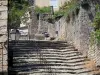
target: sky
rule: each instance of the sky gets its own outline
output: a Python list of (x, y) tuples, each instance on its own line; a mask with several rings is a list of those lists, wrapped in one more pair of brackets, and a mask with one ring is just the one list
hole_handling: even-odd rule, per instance
[(58, 6), (58, 0), (50, 0), (50, 5), (54, 7), (55, 8), (59, 7)]

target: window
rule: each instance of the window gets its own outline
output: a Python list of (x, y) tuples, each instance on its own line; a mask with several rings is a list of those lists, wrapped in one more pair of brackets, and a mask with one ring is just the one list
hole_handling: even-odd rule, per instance
[(53, 8), (57, 8), (58, 6), (58, 0), (50, 0), (50, 6), (53, 6)]

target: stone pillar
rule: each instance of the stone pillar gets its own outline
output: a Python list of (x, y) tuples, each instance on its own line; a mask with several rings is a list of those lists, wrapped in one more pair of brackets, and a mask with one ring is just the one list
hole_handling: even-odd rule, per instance
[(34, 4), (34, 0), (29, 0), (30, 6), (30, 13), (31, 19), (31, 23), (28, 29), (29, 29), (29, 31), (30, 39), (34, 39), (34, 37), (38, 30), (37, 19), (36, 12), (35, 14), (34, 8), (35, 8)]

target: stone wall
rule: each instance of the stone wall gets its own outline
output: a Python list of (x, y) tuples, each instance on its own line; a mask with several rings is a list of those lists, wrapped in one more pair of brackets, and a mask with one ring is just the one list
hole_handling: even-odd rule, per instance
[(38, 30), (39, 34), (43, 34), (45, 32), (49, 33), (50, 37), (55, 37), (55, 24), (50, 23), (46, 21), (41, 20), (40, 22), (40, 26), (38, 23), (38, 27), (39, 29)]
[[(32, 0), (30, 0), (30, 1), (29, 1), (31, 6), (30, 7), (30, 12), (29, 10), (30, 14), (30, 23), (28, 27), (29, 33), (29, 37), (30, 39), (34, 39), (35, 37), (36, 32), (37, 34), (38, 28), (38, 22), (37, 18), (36, 13), (34, 10), (35, 6), (34, 8), (34, 0), (33, 1)], [(33, 4), (32, 6), (31, 1), (33, 2)]]
[(55, 29), (58, 33), (59, 34), (55, 37), (59, 40), (64, 40), (62, 41), (66, 40), (66, 31), (67, 33), (66, 28), (67, 23), (66, 22), (66, 18), (64, 17), (59, 20), (60, 21), (55, 22), (56, 29)]
[[(2, 43), (7, 41), (7, 9), (8, 11), (7, 6), (7, 0), (1, 0), (0, 2), (0, 75), (3, 75), (1, 74), (3, 71), (3, 73), (7, 73), (7, 50), (4, 46), (4, 43)], [(4, 75), (5, 75), (6, 74), (4, 74)]]
[[(80, 8), (76, 10), (72, 12), (66, 17), (61, 18), (60, 20), (55, 23), (56, 24), (56, 28), (58, 32), (58, 39), (62, 41), (63, 40), (64, 40), (70, 43), (71, 44), (73, 44), (76, 48), (77, 49), (82, 53), (92, 59), (94, 59), (95, 62), (96, 60), (97, 65), (100, 65), (100, 51), (99, 53), (100, 49), (100, 46), (97, 46), (96, 43), (92, 46), (96, 48), (93, 49), (91, 48), (90, 43), (90, 36), (91, 32), (95, 31), (94, 30), (91, 24), (93, 21), (95, 14), (96, 10), (95, 12), (95, 3), (97, 2), (87, 1), (90, 3), (88, 3), (90, 7), (89, 8), (88, 10), (84, 8), (84, 7), (80, 5)], [(78, 10), (78, 12), (76, 11)]]

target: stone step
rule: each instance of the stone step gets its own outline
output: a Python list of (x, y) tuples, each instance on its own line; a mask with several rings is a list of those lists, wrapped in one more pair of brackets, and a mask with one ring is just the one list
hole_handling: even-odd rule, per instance
[(56, 66), (46, 65), (41, 66), (39, 65), (24, 65), (20, 66), (15, 66), (12, 68), (18, 68), (16, 69), (21, 68), (27, 69), (27, 68), (40, 69), (47, 69), (49, 66), (51, 69), (62, 70), (68, 70), (73, 71), (71, 70), (76, 70), (87, 69), (83, 66), (77, 66), (73, 67), (63, 66), (58, 66), (54, 65)]
[(77, 69), (79, 70), (71, 69), (73, 70), (67, 69), (63, 69), (61, 68), (57, 69), (49, 67), (44, 67), (46, 68), (38, 68), (40, 69), (36, 68), (25, 68), (27, 69), (23, 68), (13, 68), (14, 71), (21, 72), (28, 72), (41, 73), (41, 72), (46, 73), (65, 73), (74, 74), (78, 74), (90, 72), (93, 70), (83, 69)]
[(43, 63), (39, 62), (38, 63), (28, 62), (22, 62), (20, 63), (14, 63), (12, 64), (17, 66), (26, 65), (43, 65), (46, 66), (47, 65), (56, 66), (54, 65), (59, 66), (68, 66), (69, 68), (69, 66), (73, 67), (78, 66), (82, 66), (83, 64), (83, 66), (90, 63), (85, 62), (73, 63), (45, 63), (47, 62)]
[(35, 63), (25, 62), (24, 63), (20, 63), (16, 64), (18, 63), (13, 64), (13, 66), (18, 66), (31, 65), (35, 65), (42, 66), (40, 65), (47, 66), (62, 66), (73, 67), (80, 66), (78, 67), (82, 66), (86, 66), (84, 65), (89, 64), (87, 63), (83, 62), (85, 63), (81, 63), (77, 64), (79, 63), (75, 64), (71, 64), (61, 63), (55, 63), (57, 64), (53, 63), (44, 63), (44, 64), (40, 62), (39, 63)]
[(79, 51), (73, 50), (66, 50), (66, 52), (64, 52), (59, 50), (53, 49), (54, 50), (47, 49), (49, 50), (43, 50), (39, 49), (37, 50), (20, 50), (22, 51), (17, 50), (13, 50), (13, 52), (42, 52), (40, 53), (48, 52), (61, 53), (73, 52), (77, 52)]
[(29, 53), (25, 54), (21, 54), (17, 53), (19, 54), (16, 53), (12, 55), (14, 56), (12, 57), (58, 57), (67, 58), (65, 57), (69, 58), (68, 57), (81, 56), (81, 53), (76, 53), (64, 55), (52, 54), (42, 54), (44, 55), (40, 54), (27, 54)]
[[(65, 75), (91, 75), (93, 74), (88, 74), (92, 71), (94, 70), (91, 69), (86, 69), (85, 66), (86, 64), (90, 64), (86, 61), (90, 61), (83, 55), (81, 55), (83, 54), (77, 51), (79, 50), (76, 50), (73, 46), (68, 44), (68, 43), (53, 42), (45, 41), (47, 42), (41, 41), (13, 41), (8, 45), (10, 45), (9, 48), (9, 52), (12, 52), (13, 50), (13, 65), (10, 70), (10, 71), (14, 71), (20, 75), (49, 75), (62, 75), (60, 74)], [(11, 74), (14, 75), (16, 74)]]
[(79, 52), (73, 49), (72, 51), (72, 49), (68, 50), (65, 51), (67, 52), (64, 52), (59, 50), (53, 49), (54, 50), (49, 49), (47, 50), (43, 50), (39, 49), (41, 50), (20, 50), (22, 51), (17, 50), (19, 51), (15, 50), (14, 49), (13, 53), (16, 52), (22, 53), (25, 52), (23, 53), (28, 52), (32, 52), (37, 53), (35, 52), (46, 53), (70, 53), (73, 52), (71, 53), (75, 52)]
[(16, 43), (14, 44), (9, 44), (10, 47), (16, 46), (17, 47), (26, 47), (26, 46), (30, 47), (34, 46), (32, 47), (55, 47), (53, 46), (63, 47), (72, 46), (68, 44), (59, 44), (61, 43), (57, 44), (51, 43), (47, 44), (43, 43), (44, 44), (38, 43), (36, 43), (32, 44), (34, 43), (30, 44), (31, 43), (27, 44), (20, 44)]
[[(64, 50), (54, 49), (48, 49), (50, 48), (46, 49), (38, 49), (40, 48), (34, 49), (35, 48), (27, 49), (22, 49), (14, 48), (13, 52), (14, 51), (20, 51), (20, 52), (27, 51), (41, 51), (48, 52), (46, 51), (58, 52), (63, 52), (74, 51), (78, 51), (74, 49), (73, 48), (69, 48)], [(16, 50), (16, 49), (17, 49), (18, 50)]]
[(67, 43), (59, 43), (49, 42), (45, 43), (47, 42), (36, 43), (38, 42), (29, 42), (25, 43), (27, 42), (19, 43), (13, 43), (9, 42), (9, 46), (27, 46), (25, 45), (30, 46), (53, 46), (57, 45), (68, 46), (73, 46)]
[(78, 71), (87, 70), (84, 68), (75, 68), (77, 69), (73, 68), (62, 68), (49, 66), (27, 66), (29, 67), (25, 66), (23, 67), (21, 66), (19, 67), (13, 67), (13, 71), (23, 71), (34, 70), (32, 71), (38, 70), (42, 70), (40, 69), (45, 70), (54, 70), (66, 72), (69, 71)]
[(14, 46), (17, 45), (21, 45), (25, 46), (26, 45), (34, 45), (35, 46), (40, 45), (44, 46), (43, 45), (47, 46), (52, 45), (71, 45), (67, 43), (63, 43), (51, 42), (20, 42), (22, 43), (18, 42), (20, 43), (16, 42), (18, 43), (15, 42), (11, 43), (13, 42), (9, 42), (9, 46), (14, 45)]
[[(82, 66), (78, 67), (77, 65), (77, 67), (73, 67), (61, 66), (53, 66), (49, 65), (48, 67), (48, 65), (44, 66), (33, 66), (31, 64), (30, 66), (29, 65), (25, 66), (16, 66), (12, 67), (17, 69), (16, 70), (20, 69), (18, 70), (21, 71), (21, 69), (25, 69), (24, 70), (29, 68), (32, 69), (44, 69), (44, 70), (49, 68), (53, 70), (65, 71), (69, 71), (72, 72), (70, 71), (79, 72), (83, 72), (87, 70), (87, 69)], [(30, 67), (31, 66), (32, 66), (32, 67)]]
[[(18, 47), (13, 47), (9, 48), (9, 51), (14, 51), (12, 50), (16, 51), (14, 50), (20, 51), (22, 49), (26, 49), (24, 50), (28, 49), (27, 50), (37, 51), (41, 51), (42, 50), (43, 52), (43, 49), (60, 49), (58, 50), (65, 49), (65, 47), (58, 47), (54, 46), (56, 47), (40, 47), (42, 48), (38, 47), (26, 47), (22, 48), (24, 47), (20, 47), (16, 48)], [(45, 51), (46, 50), (44, 50), (44, 51)]]
[(66, 42), (60, 42), (54, 41), (56, 42), (52, 41), (29, 41), (25, 40), (27, 41), (18, 40), (23, 42), (17, 42), (19, 41), (15, 42), (9, 41), (9, 44), (69, 44)]
[(73, 60), (67, 60), (69, 61), (65, 60), (66, 61), (58, 60), (54, 60), (50, 59), (52, 60), (43, 59), (39, 60), (41, 59), (33, 59), (35, 60), (31, 59), (28, 59), (24, 60), (26, 59), (22, 60), (18, 59), (20, 60), (13, 60), (13, 63), (19, 63), (30, 62), (34, 63), (41, 62), (41, 63), (45, 62), (50, 63), (55, 62), (55, 64), (58, 63), (67, 63), (65, 64), (70, 63), (75, 63), (88, 61), (90, 60), (83, 59), (79, 59), (75, 60), (77, 59)]
[(69, 60), (65, 60), (57, 59), (59, 60), (55, 59), (57, 60), (53, 59), (47, 59), (42, 58), (38, 59), (21, 59), (13, 60), (14, 61), (23, 61), (28, 60), (26, 62), (29, 60), (30, 63), (30, 60), (33, 61), (38, 61), (36, 60), (41, 61), (45, 61), (43, 62), (48, 61), (49, 62), (50, 61), (54, 61), (54, 60), (58, 62), (59, 61), (66, 61), (70, 62), (74, 61), (72, 62), (84, 60), (85, 62), (85, 59), (84, 58), (78, 59)]
[[(60, 60), (71, 60), (76, 59), (87, 58), (84, 56), (76, 56), (72, 57), (67, 57), (69, 58), (65, 57), (43, 57), (43, 59), (47, 59)], [(41, 57), (13, 57), (13, 60), (24, 59), (41, 59)]]
[(13, 52), (13, 55), (18, 54), (35, 54), (33, 53), (43, 55), (49, 54), (48, 55), (50, 54), (53, 55), (63, 55), (72, 54), (76, 53), (76, 54), (80, 52), (76, 51), (72, 51), (63, 53), (64, 52), (60, 53), (62, 52), (34, 52), (28, 51), (30, 52)]
[(92, 75), (94, 75), (90, 73), (86, 73), (76, 74), (64, 73), (36, 73), (34, 74), (33, 72), (29, 73), (31, 72), (20, 72), (17, 74), (26, 74), (26, 73), (30, 75)]

